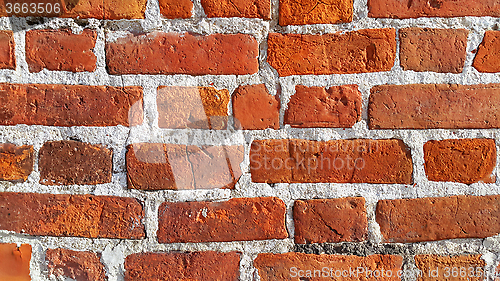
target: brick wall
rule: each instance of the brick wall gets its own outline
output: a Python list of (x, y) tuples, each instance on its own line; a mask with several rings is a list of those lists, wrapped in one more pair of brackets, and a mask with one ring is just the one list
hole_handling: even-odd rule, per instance
[[(183, 280), (493, 280), (500, 267), (500, 190), (498, 145), (500, 141), (500, 4), (495, 0), (340, 0), (330, 1), (280, 0), (44, 0), (0, 1), (0, 280)], [(43, 7), (30, 15), (32, 3)]]

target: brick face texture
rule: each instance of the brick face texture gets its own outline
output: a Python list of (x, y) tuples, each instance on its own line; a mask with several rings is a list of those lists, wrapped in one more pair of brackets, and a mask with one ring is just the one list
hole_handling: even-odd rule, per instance
[(85, 86), (79, 85), (56, 85), (34, 84), (16, 84), (0, 83), (0, 125), (15, 125), (20, 124), (70, 127), (71, 126), (97, 126), (136, 125), (142, 123), (142, 87)]
[(252, 143), (250, 154), (250, 169), (253, 182), (280, 183), (371, 183), (411, 183), (413, 170), (410, 151), (401, 140), (366, 140), (362, 139), (319, 142), (293, 139), (291, 140), (257, 140)]
[(279, 25), (294, 25), (315, 24), (342, 23), (351, 22), (353, 18), (353, 0), (345, 0), (323, 1), (316, 0), (314, 1), (304, 1), (284, 0), (280, 0), (279, 7)]
[(243, 161), (244, 150), (242, 146), (208, 146), (202, 147), (171, 144), (143, 143), (137, 143), (128, 146), (126, 158), (127, 163), (128, 183), (129, 188), (145, 190), (158, 190), (167, 189), (171, 190), (194, 189), (233, 188), (242, 174), (239, 164)]
[(368, 0), (369, 17), (388, 18), (407, 18), (430, 17), (451, 17), (474, 16), (487, 16), (500, 17), (500, 3), (495, 0), (483, 0), (479, 1), (459, 0), (452, 1), (440, 0), (406, 0), (402, 1), (398, 0)]
[(234, 121), (236, 129), (253, 130), (260, 130), (270, 128), (275, 129), (279, 129), (279, 107), (280, 109), (279, 97), (269, 95), (265, 85), (263, 83), (258, 85), (250, 85), (238, 87), (233, 94), (232, 99)]
[(162, 204), (159, 209), (159, 228), (157, 234), (159, 243), (208, 242), (220, 242), (277, 239), (283, 239), (289, 237), (285, 225), (285, 204), (280, 199), (272, 197), (264, 198), (237, 198), (222, 202), (177, 202), (173, 203), (167, 202)]
[(34, 151), (33, 146), (23, 145), (25, 146), (18, 146), (11, 144), (0, 144), (0, 180), (5, 181), (26, 181), (28, 177), (33, 170), (34, 158)]
[(500, 196), (453, 196), (455, 197), (384, 200), (378, 202), (376, 210), (376, 220), (380, 226), (383, 237), (386, 242), (408, 243), (460, 238), (482, 238), (497, 235), (500, 231)]
[(439, 29), (417, 28), (404, 28), (399, 31), (401, 46), (400, 57), (401, 65), (404, 70), (442, 72), (457, 73), (461, 73), (464, 67), (466, 56), (468, 30), (462, 29)]
[(493, 73), (500, 72), (500, 49), (499, 45), (500, 39), (500, 31), (486, 31), (483, 40), (481, 44), (478, 48), (476, 56), (473, 62), (473, 66), (480, 72)]
[(29, 244), (23, 244), (18, 247), (16, 244), (6, 244), (0, 243), (0, 280), (4, 280), (9, 281), (9, 280), (20, 281), (28, 281), (32, 280), (30, 277), (30, 264), (32, 249)]
[(314, 74), (312, 75), (358, 73), (388, 71), (393, 67), (396, 50), (395, 29), (367, 29), (349, 32), (342, 34), (309, 35), (305, 34), (288, 34), (270, 33), (268, 40), (268, 55), (267, 60), (270, 65), (277, 70), (280, 76)]
[[(468, 280), (475, 281), (484, 280), (482, 276), (486, 273), (484, 268), (486, 264), (484, 260), (481, 259), (481, 255), (477, 255), (457, 256), (453, 257), (449, 256), (427, 255), (416, 255), (414, 259), (418, 269), (422, 271), (422, 276), (417, 280), (428, 281), (432, 281), (443, 280), (445, 275), (451, 276), (452, 277), (446, 280)], [(435, 278), (431, 271), (435, 271), (436, 269), (439, 274)], [(453, 268), (456, 268), (457, 273), (453, 272)]]
[[(403, 260), (401, 256), (387, 255), (371, 255), (364, 257), (348, 255), (319, 255), (296, 253), (275, 254), (267, 253), (263, 253), (258, 255), (254, 262), (254, 266), (258, 269), (258, 273), (262, 281), (301, 280), (320, 280), (325, 278), (308, 278), (306, 270), (310, 270), (311, 277), (313, 276), (315, 270), (319, 270), (321, 275), (322, 268), (333, 269), (332, 273), (327, 269), (329, 276), (335, 276), (335, 271), (338, 270), (349, 272), (349, 269), (354, 270), (358, 267), (373, 271), (378, 270), (379, 272), (382, 270), (396, 272), (401, 269)], [(340, 277), (344, 280), (363, 280), (364, 274), (350, 276), (348, 272), (347, 277)], [(401, 280), (396, 275), (391, 278), (373, 278), (373, 280)], [(299, 269), (304, 270), (302, 278), (298, 279)], [(298, 278), (291, 279), (291, 274)], [(294, 272), (292, 268), (297, 269)]]
[(95, 31), (89, 30), (85, 30), (80, 34), (74, 34), (69, 30), (34, 30), (26, 32), (26, 58), (30, 72), (38, 72), (45, 68), (49, 70), (55, 70), (77, 72), (87, 71), (91, 72), (96, 69), (97, 58), (93, 51), (96, 41), (97, 35)]
[(376, 86), (371, 89), (368, 112), (368, 124), (370, 129), (477, 129), (500, 128), (500, 86), (496, 84), (478, 85), (420, 84), (412, 85), (384, 85)]
[(167, 18), (171, 19), (182, 18), (188, 18), (192, 16), (192, 12), (193, 4), (191, 0), (159, 0), (160, 10), (161, 14)]
[(16, 67), (15, 48), (15, 44), (12, 31), (2, 30), (0, 33), (0, 69), (15, 69)]
[(359, 242), (365, 240), (367, 235), (367, 219), (364, 198), (343, 198), (339, 199), (296, 200), (293, 209), (295, 229), (295, 242), (300, 244), (311, 243), (323, 243), (328, 242), (332, 243), (343, 242)]
[(208, 251), (208, 252), (170, 253), (149, 253), (133, 254), (128, 256), (125, 261), (125, 281), (160, 280), (177, 280), (216, 281), (220, 280), (239, 281), (239, 269), (240, 255), (235, 252), (231, 252), (225, 253)]
[(112, 172), (112, 151), (102, 145), (94, 145), (73, 141), (56, 141), (45, 143), (40, 150), (39, 157), (40, 183), (46, 185), (67, 185), (78, 184), (82, 185), (87, 184), (99, 184), (111, 182)]
[(50, 274), (57, 276), (63, 276), (77, 280), (88, 280), (103, 281), (107, 280), (104, 267), (100, 260), (100, 256), (95, 253), (76, 251), (59, 248), (55, 249), (48, 249), (46, 253), (46, 259)]
[(257, 57), (259, 52), (257, 42), (253, 36), (241, 34), (219, 34), (204, 36), (185, 33), (170, 33), (155, 32), (145, 35), (130, 35), (118, 39), (114, 42), (106, 42), (106, 57), (109, 73), (114, 75), (131, 74), (179, 74), (200, 75), (211, 74), (215, 75), (232, 74), (239, 75), (256, 73), (258, 69)]
[(105, 238), (138, 239), (144, 238), (145, 234), (143, 223), (144, 213), (141, 205), (136, 199), (105, 196), (77, 195), (61, 195), (26, 193), (19, 193), (1, 192), (0, 197), (0, 229), (38, 236), (72, 236), (92, 238)]
[(361, 109), (362, 97), (357, 85), (334, 86), (327, 89), (320, 87), (307, 87), (299, 85), (295, 87), (296, 92), (291, 98), (284, 116), (285, 124), (289, 124), (293, 127), (302, 128), (327, 127), (351, 127), (361, 119)]
[(256, 18), (260, 18), (268, 20), (271, 19), (271, 0), (205, 0), (201, 0), (201, 4), (203, 8), (205, 13), (209, 18), (216, 17), (235, 17)]
[(424, 146), (425, 169), (428, 179), (434, 181), (446, 181), (459, 182), (469, 184), (480, 181), (490, 183), (495, 182), (495, 178), (492, 174), (496, 164), (496, 147), (494, 139), (461, 139), (457, 140), (429, 141)]

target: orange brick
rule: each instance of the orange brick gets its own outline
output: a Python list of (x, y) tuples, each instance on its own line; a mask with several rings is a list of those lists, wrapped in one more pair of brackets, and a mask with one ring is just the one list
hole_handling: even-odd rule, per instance
[(0, 33), (0, 69), (15, 69), (16, 67), (15, 48), (15, 44), (13, 36), (13, 31), (7, 30), (2, 30)]
[(297, 128), (308, 128), (321, 127), (346, 128), (351, 127), (357, 122), (361, 120), (362, 95), (357, 85), (352, 85), (334, 86), (327, 89), (322, 87), (309, 87), (298, 85), (295, 88), (296, 92), (291, 98), (286, 109), (284, 119), (284, 123)]
[(159, 0), (160, 10), (161, 14), (167, 18), (171, 19), (182, 18), (190, 18), (192, 15), (193, 4), (192, 0)]
[(23, 145), (25, 146), (16, 146), (12, 144), (0, 144), (0, 180), (9, 181), (26, 181), (28, 177), (33, 170), (34, 158), (34, 153), (33, 146)]
[(453, 256), (423, 255), (416, 255), (414, 259), (417, 267), (422, 272), (417, 281), (436, 281), (440, 280), (461, 281), (476, 281), (485, 280), (484, 276), (486, 272), (484, 268), (486, 265), (485, 261), (481, 259), (481, 255)]
[(425, 171), (429, 180), (434, 181), (443, 181), (458, 182), (470, 184), (480, 181), (488, 183), (495, 183), (495, 176), (492, 174), (496, 164), (496, 147), (494, 139), (459, 139), (457, 140), (429, 141), (424, 146)]
[(285, 222), (286, 207), (283, 201), (274, 197), (264, 198), (236, 198), (223, 202), (165, 202), (159, 208), (159, 227), (157, 233), (159, 243), (214, 242), (244, 241), (274, 239), (283, 239), (288, 237)]
[(142, 222), (144, 218), (144, 211), (141, 205), (136, 199), (132, 198), (105, 196), (79, 195), (61, 195), (26, 193), (19, 193), (1, 192), (0, 197), (0, 229), (36, 236), (71, 236), (93, 238), (141, 239), (145, 237), (145, 231)]
[[(389, 255), (370, 255), (365, 257), (349, 255), (318, 255), (298, 253), (272, 254), (270, 253), (260, 253), (254, 261), (254, 266), (258, 269), (258, 273), (261, 281), (310, 280), (344, 280), (348, 281), (361, 280), (379, 280), (384, 281), (395, 280), (401, 280), (397, 275), (398, 271), (402, 269), (403, 258), (401, 256)], [(358, 273), (357, 268), (362, 268), (363, 272)], [(387, 277), (390, 270), (392, 277)]]
[(499, 45), (500, 41), (500, 31), (486, 31), (482, 42), (479, 46), (475, 58), (473, 62), (473, 67), (477, 69), (480, 72), (493, 73), (500, 72), (500, 49)]
[(32, 280), (30, 277), (30, 264), (32, 249), (29, 244), (23, 244), (19, 247), (15, 244), (4, 244), (0, 243), (0, 280), (9, 281), (28, 281)]
[(361, 197), (357, 198), (320, 199), (310, 200), (298, 200), (294, 202), (293, 212), (295, 231), (295, 243), (302, 244), (318, 243), (359, 242), (365, 240), (367, 236), (367, 218), (365, 206), (365, 199)]
[(324, 1), (316, 0), (312, 1), (308, 0), (280, 0), (279, 7), (279, 25), (294, 25), (317, 24), (330, 24), (351, 22), (353, 18), (353, 0), (342, 0)]
[(260, 18), (268, 20), (271, 19), (271, 0), (201, 0), (201, 3), (204, 9), (205, 13), (209, 18), (218, 17), (232, 17), (255, 18)]
[(268, 39), (268, 55), (267, 60), (270, 65), (277, 70), (280, 76), (301, 75), (311, 74), (316, 75), (341, 74), (390, 71), (394, 64), (396, 52), (396, 34), (394, 29), (387, 28), (383, 29), (367, 29), (337, 34), (312, 35), (302, 34), (290, 34), (270, 33)]
[(104, 0), (104, 15), (105, 19), (113, 20), (124, 19), (145, 19), (145, 12), (146, 8), (147, 0)]
[(279, 129), (279, 113), (280, 103), (278, 97), (270, 95), (265, 85), (264, 84), (240, 86), (233, 92), (232, 100), (234, 121), (236, 129), (253, 130), (261, 130), (269, 128), (275, 129)]
[(30, 72), (39, 72), (43, 69), (62, 71), (81, 72), (87, 71), (91, 72), (95, 71), (96, 67), (97, 58), (93, 51), (96, 42), (97, 32), (90, 30), (85, 30), (80, 34), (74, 34), (69, 30), (31, 30), (26, 32), (26, 59)]
[(376, 220), (380, 226), (385, 242), (407, 243), (462, 238), (483, 238), (500, 234), (500, 196), (454, 196), (452, 197), (385, 200), (378, 201), (376, 211)]

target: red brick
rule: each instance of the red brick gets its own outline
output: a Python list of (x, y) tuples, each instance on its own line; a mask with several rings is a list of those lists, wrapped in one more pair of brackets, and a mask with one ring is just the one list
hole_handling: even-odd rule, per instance
[(390, 71), (394, 64), (396, 51), (396, 34), (394, 29), (388, 28), (384, 29), (367, 29), (349, 32), (342, 34), (308, 35), (300, 34), (288, 34), (270, 33), (268, 39), (268, 55), (267, 60), (270, 65), (277, 70), (280, 76), (301, 75), (311, 74), (315, 75), (360, 73), (371, 72)]
[(91, 185), (107, 183), (111, 182), (112, 176), (112, 151), (103, 145), (93, 145), (76, 141), (66, 140), (68, 141), (58, 141), (46, 142), (40, 150), (39, 155), (40, 183), (46, 185), (72, 185), (76, 184), (83, 185)]
[(365, 206), (365, 199), (361, 197), (356, 198), (323, 199), (307, 200), (299, 200), (295, 201), (293, 211), (295, 230), (295, 243), (302, 244), (331, 242), (329, 243), (346, 242), (360, 242), (366, 239), (367, 235), (367, 216)]
[(48, 262), (47, 266), (50, 274), (57, 276), (63, 276), (77, 280), (88, 280), (103, 281), (107, 280), (105, 273), (104, 267), (100, 260), (100, 255), (91, 252), (75, 251), (59, 248), (55, 249), (48, 249), (46, 253), (46, 261)]
[(368, 0), (369, 17), (386, 18), (407, 18), (430, 17), (452, 17), (475, 16), (485, 16), (500, 17), (500, 3), (495, 0), (483, 0), (479, 1), (459, 0), (448, 1), (444, 0)]
[(142, 206), (136, 199), (132, 198), (105, 196), (79, 195), (61, 195), (26, 193), (16, 193), (2, 192), (0, 196), (0, 229), (38, 236), (71, 236), (93, 238), (139, 239), (146, 237), (143, 223), (144, 213)]
[(225, 89), (218, 90), (212, 87), (193, 87), (171, 86), (163, 86), (158, 88), (157, 93), (158, 124), (160, 128), (179, 129), (189, 128), (198, 129), (211, 129), (222, 130), (227, 128), (228, 114), (228, 106), (230, 98), (229, 90)]
[(97, 34), (94, 30), (85, 30), (79, 34), (74, 34), (69, 30), (32, 30), (26, 32), (26, 59), (28, 66), (30, 72), (39, 72), (43, 69), (63, 71), (80, 72), (86, 71), (91, 72), (95, 71), (96, 67), (97, 58), (93, 51), (96, 42)]
[(20, 146), (16, 146), (12, 144), (0, 144), (0, 180), (7, 181), (26, 181), (29, 176), (33, 170), (34, 158), (34, 153), (33, 146), (28, 145)]
[(268, 20), (271, 19), (271, 0), (201, 0), (201, 5), (202, 5), (206, 15), (210, 18), (217, 17), (231, 17), (254, 18), (260, 18)]
[(125, 281), (173, 280), (200, 281), (239, 280), (239, 269), (240, 255), (236, 252), (231, 252), (225, 253), (219, 252), (207, 251), (205, 252), (167, 253), (143, 253), (128, 255), (125, 261)]
[(409, 149), (401, 140), (392, 139), (386, 140), (376, 140), (362, 139), (329, 141), (323, 142), (293, 139), (286, 140), (257, 140), (252, 142), (250, 154), (250, 169), (253, 182), (278, 183), (384, 183), (395, 183), (408, 184), (412, 182), (412, 161)]
[(160, 10), (161, 14), (167, 18), (171, 19), (182, 18), (190, 18), (192, 15), (193, 4), (192, 0), (159, 0)]
[(479, 46), (474, 60), (472, 65), (480, 72), (493, 73), (500, 72), (500, 31), (486, 31), (482, 42)]
[(257, 58), (259, 53), (258, 44), (253, 36), (242, 34), (217, 34), (204, 36), (185, 33), (171, 33), (154, 32), (144, 35), (131, 35), (106, 44), (106, 58), (109, 73), (114, 75), (131, 74), (178, 74), (201, 75), (211, 74), (216, 75), (236, 75), (253, 74), (257, 72), (259, 67)]
[(461, 129), (477, 129), (500, 128), (500, 84), (459, 85), (439, 84), (414, 84), (412, 85), (386, 85), (376, 86), (371, 89), (368, 112), (368, 124), (370, 129)]
[(500, 196), (452, 196), (454, 197), (409, 199), (383, 200), (378, 202), (376, 210), (376, 220), (380, 226), (385, 242), (409, 243), (427, 241), (433, 241), (460, 238), (485, 238), (500, 233)]
[(327, 89), (322, 87), (309, 87), (299, 85), (295, 86), (296, 92), (291, 98), (286, 109), (284, 120), (285, 124), (289, 124), (293, 127), (300, 128), (328, 127), (332, 128), (346, 128), (351, 127), (357, 122), (361, 120), (362, 95), (357, 85), (352, 85), (334, 86)]
[(128, 188), (146, 190), (156, 190), (169, 189), (173, 190), (188, 189), (203, 189), (226, 188), (232, 189), (242, 174), (239, 164), (243, 161), (244, 155), (244, 150), (243, 146), (208, 146), (202, 147), (171, 144), (147, 143), (137, 143), (128, 146), (126, 155), (127, 167)]
[(16, 69), (15, 44), (13, 36), (13, 31), (7, 30), (2, 30), (0, 33), (0, 69)]
[(316, 0), (314, 1), (304, 1), (284, 0), (280, 0), (279, 9), (279, 25), (294, 25), (317, 24), (330, 24), (351, 22), (353, 18), (353, 0), (345, 0), (323, 1)]
[[(370, 255), (365, 257), (349, 255), (320, 255), (297, 253), (274, 254), (268, 253), (263, 253), (258, 255), (254, 262), (254, 266), (258, 269), (258, 273), (261, 281), (301, 280), (340, 280), (379, 280), (383, 281), (388, 280), (402, 280), (397, 276), (397, 272), (402, 269), (403, 258), (401, 256), (389, 255)], [(385, 272), (384, 276), (375, 277), (377, 273)], [(362, 268), (366, 271), (357, 273), (357, 268)], [(387, 277), (387, 271), (391, 271), (392, 277)], [(349, 270), (354, 273), (350, 275)], [(322, 271), (326, 268), (325, 273)], [(346, 271), (343, 276), (341, 274)]]
[(233, 114), (236, 129), (253, 130), (261, 130), (269, 128), (275, 129), (279, 129), (279, 110), (280, 106), (279, 97), (270, 95), (265, 85), (263, 84), (254, 85), (240, 86), (234, 91), (232, 98)]
[(30, 264), (32, 249), (29, 244), (23, 244), (19, 247), (15, 244), (4, 244), (0, 243), (0, 280), (7, 281), (30, 281)]
[(159, 208), (159, 225), (157, 234), (159, 243), (214, 242), (247, 241), (273, 239), (283, 239), (288, 237), (285, 222), (286, 207), (283, 201), (274, 197), (264, 198), (237, 198), (222, 202), (165, 202)]
[(419, 281), (426, 281), (449, 280), (457, 281), (461, 280), (468, 281), (476, 281), (485, 280), (483, 277), (486, 272), (485, 272), (484, 268), (486, 265), (485, 261), (481, 259), (481, 255), (453, 256), (423, 255), (416, 255), (414, 259), (418, 269), (422, 271)]
[(441, 29), (419, 28), (412, 27), (410, 28), (404, 28), (399, 31), (399, 35), (401, 43), (400, 52), (400, 59), (401, 67), (405, 70), (411, 70), (420, 72), (427, 71), (439, 72), (462, 73), (465, 64), (468, 35), (469, 31), (465, 29)]
[(142, 87), (121, 87), (99, 86), (67, 85), (25, 84), (16, 84), (0, 83), (0, 125), (15, 125), (20, 124), (70, 127), (71, 126), (114, 126), (121, 125), (125, 126), (141, 124), (143, 119), (142, 92)]
[(425, 171), (429, 180), (434, 181), (460, 182), (462, 183), (471, 184), (479, 181), (489, 183), (495, 183), (495, 177), (492, 173), (496, 165), (496, 147), (494, 139), (459, 139), (457, 140), (429, 141), (424, 146)]

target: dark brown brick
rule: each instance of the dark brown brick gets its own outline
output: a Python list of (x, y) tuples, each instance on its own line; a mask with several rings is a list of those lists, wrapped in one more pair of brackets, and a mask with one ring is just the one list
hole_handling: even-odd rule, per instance
[(0, 229), (38, 236), (71, 236), (93, 238), (139, 239), (146, 237), (143, 223), (144, 213), (142, 206), (136, 199), (132, 198), (105, 196), (79, 195), (63, 195), (2, 192), (0, 196)]
[(112, 176), (112, 150), (109, 149), (102, 145), (93, 145), (86, 143), (68, 140), (69, 141), (54, 141), (45, 143), (40, 150), (39, 155), (40, 183), (46, 185), (71, 185), (75, 184), (86, 185), (90, 185), (101, 184), (111, 182)]
[(32, 249), (29, 244), (23, 244), (18, 247), (15, 243), (10, 244), (6, 244), (0, 243), (0, 280), (9, 281), (31, 281), (30, 274), (30, 264)]
[(157, 93), (158, 124), (160, 128), (181, 129), (187, 128), (198, 129), (209, 129), (222, 130), (227, 128), (228, 116), (228, 104), (230, 99), (230, 95), (227, 89), (218, 90), (212, 87), (193, 87), (171, 86), (163, 86), (158, 88)]
[(449, 1), (445, 0), (368, 0), (369, 17), (386, 18), (407, 18), (430, 17), (453, 17), (476, 16), (485, 16), (500, 17), (500, 3), (495, 0), (484, 0), (478, 1), (458, 0)]
[(145, 190), (180, 189), (202, 189), (225, 188), (233, 188), (242, 174), (240, 164), (243, 160), (244, 154), (244, 150), (243, 146), (208, 146), (202, 147), (171, 144), (145, 143), (137, 143), (128, 146), (126, 155), (127, 165), (128, 188)]
[(206, 252), (168, 253), (142, 253), (129, 255), (125, 261), (125, 281), (173, 280), (198, 281), (217, 281), (221, 280), (234, 281), (239, 281), (239, 269), (240, 255), (236, 252), (231, 252), (225, 253), (208, 251)]
[(376, 220), (380, 226), (385, 242), (407, 243), (462, 238), (483, 238), (500, 234), (500, 196), (452, 196), (454, 197), (408, 199), (382, 200), (378, 202), (376, 210)]
[(484, 37), (482, 42), (477, 49), (477, 53), (473, 62), (473, 67), (480, 72), (493, 73), (500, 72), (500, 31), (491, 31), (485, 31)]
[(384, 29), (367, 29), (337, 34), (312, 35), (306, 34), (290, 34), (270, 33), (268, 39), (268, 53), (267, 62), (278, 71), (279, 76), (302, 75), (310, 74), (315, 75), (343, 74), (390, 71), (394, 64), (396, 52), (396, 34), (395, 29), (386, 28)]
[(289, 124), (293, 127), (300, 128), (328, 127), (339, 128), (346, 128), (351, 127), (357, 122), (361, 120), (361, 113), (362, 95), (357, 85), (350, 85), (336, 86), (326, 89), (322, 87), (309, 87), (298, 85), (295, 87), (296, 92), (291, 98), (286, 109), (284, 119), (285, 124)]
[(92, 72), (96, 70), (96, 66), (97, 58), (93, 51), (97, 37), (96, 31), (86, 29), (79, 34), (74, 34), (69, 30), (31, 30), (26, 32), (26, 59), (28, 66), (30, 72), (39, 72), (43, 69), (62, 71), (81, 72), (87, 71)]
[(458, 139), (456, 140), (428, 141), (424, 146), (425, 171), (429, 180), (434, 181), (441, 181), (458, 182), (470, 184), (480, 181), (488, 183), (495, 183), (495, 176), (492, 174), (496, 164), (496, 159), (497, 155), (495, 141), (492, 139)]
[(33, 170), (34, 158), (34, 151), (33, 146), (23, 145), (25, 146), (16, 146), (12, 144), (0, 144), (0, 180), (7, 181), (26, 181), (29, 176)]
[(371, 90), (368, 112), (368, 124), (370, 129), (461, 129), (477, 129), (500, 128), (500, 84), (460, 85), (438, 84), (414, 84), (412, 85), (387, 85), (375, 86)]
[(48, 262), (47, 266), (50, 273), (56, 276), (64, 276), (76, 280), (86, 280), (103, 281), (107, 280), (105, 273), (104, 267), (100, 260), (100, 255), (91, 252), (67, 250), (67, 249), (58, 248), (56, 249), (48, 249), (46, 253), (46, 261)]
[(0, 33), (0, 69), (16, 69), (15, 44), (13, 36), (13, 31), (7, 30), (2, 30)]
[(142, 87), (121, 87), (99, 86), (67, 85), (27, 84), (16, 84), (0, 83), (0, 125), (15, 125), (20, 124), (71, 127), (69, 126), (114, 126), (121, 125), (125, 126), (141, 124), (143, 119)]
[(397, 139), (381, 140), (360, 139), (329, 141), (323, 142), (293, 139), (285, 140), (256, 140), (252, 142), (250, 154), (250, 169), (253, 182), (278, 183), (384, 183), (393, 183), (408, 184), (412, 182), (412, 161), (409, 149), (402, 141)]
[(302, 244), (318, 243), (359, 242), (365, 240), (367, 236), (367, 218), (365, 206), (365, 199), (361, 197), (356, 198), (323, 199), (307, 200), (298, 200), (294, 202), (293, 212), (295, 231), (295, 243)]
[(218, 17), (232, 17), (255, 18), (259, 18), (268, 20), (271, 19), (271, 0), (201, 0), (201, 5), (203, 6), (205, 13), (209, 18)]
[(258, 44), (253, 36), (244, 34), (216, 34), (204, 36), (185, 33), (173, 33), (153, 32), (145, 35), (131, 35), (106, 44), (106, 59), (109, 73), (113, 75), (134, 74), (157, 74), (222, 75), (240, 75), (257, 73), (259, 66), (257, 58), (259, 53)]
[[(310, 280), (344, 280), (348, 281), (363, 280), (379, 280), (384, 281), (395, 280), (402, 280), (397, 276), (397, 272), (402, 269), (403, 258), (401, 256), (389, 255), (371, 255), (367, 256), (341, 255), (320, 255), (297, 253), (274, 254), (268, 253), (260, 253), (254, 261), (254, 266), (258, 269), (258, 273), (261, 281)], [(390, 271), (393, 277), (380, 276), (377, 278), (375, 274)], [(361, 268), (365, 271), (357, 274), (357, 268)], [(326, 267), (325, 275), (321, 275), (323, 271)]]
[(441, 29), (419, 28), (412, 27), (400, 29), (399, 34), (401, 44), (400, 51), (400, 61), (401, 67), (405, 70), (411, 70), (420, 72), (427, 71), (439, 72), (462, 73), (465, 63), (468, 35), (469, 31), (465, 29)]
[(237, 198), (222, 202), (165, 202), (159, 208), (159, 226), (157, 234), (160, 243), (213, 242), (244, 241), (288, 238), (288, 234), (285, 225), (285, 219), (286, 207), (283, 201), (274, 197), (264, 198)]
[(275, 129), (279, 129), (279, 110), (280, 106), (279, 97), (270, 95), (265, 85), (264, 84), (240, 86), (233, 92), (232, 101), (234, 121), (236, 129), (253, 130), (261, 130), (269, 128)]

